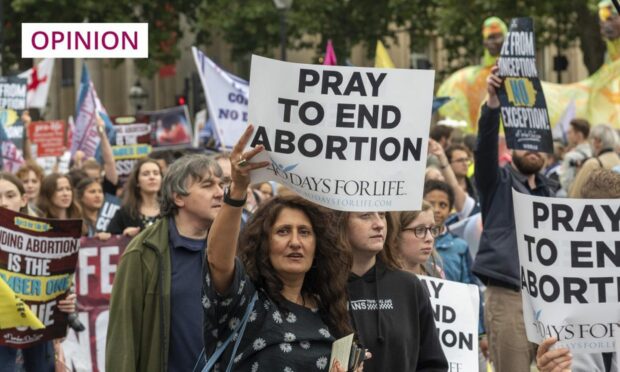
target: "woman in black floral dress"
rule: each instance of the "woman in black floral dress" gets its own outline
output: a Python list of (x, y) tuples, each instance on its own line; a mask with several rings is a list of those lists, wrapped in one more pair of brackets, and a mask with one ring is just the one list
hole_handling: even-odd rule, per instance
[(207, 358), (232, 334), (242, 320), (248, 305), (255, 294), (257, 298), (249, 317), (237, 351), (233, 354), (235, 336), (215, 366), (215, 370), (225, 371), (230, 361), (234, 371), (345, 371), (347, 367), (340, 367), (339, 363), (329, 366), (330, 354), (333, 341), (352, 332), (346, 302), (346, 283), (352, 257), (338, 246), (331, 214), (326, 210), (298, 197), (276, 197), (262, 205), (245, 228), (239, 244), (239, 259), (236, 255), (242, 208), (250, 180), (249, 174), (251, 170), (267, 166), (267, 162), (248, 163), (261, 150), (262, 146), (242, 153), (252, 131), (250, 125), (231, 154), (232, 182), (229, 189), (225, 190), (224, 203), (209, 232), (203, 296), (205, 349)]

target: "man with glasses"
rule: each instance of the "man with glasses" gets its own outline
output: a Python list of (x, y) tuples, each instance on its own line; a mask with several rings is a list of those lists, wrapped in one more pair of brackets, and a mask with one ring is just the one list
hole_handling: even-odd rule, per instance
[(449, 146), (445, 151), (446, 156), (460, 187), (471, 197), (477, 202), (478, 200), (478, 196), (473, 182), (468, 176), (469, 167), (472, 163), (472, 158), (471, 154), (466, 146), (458, 144)]

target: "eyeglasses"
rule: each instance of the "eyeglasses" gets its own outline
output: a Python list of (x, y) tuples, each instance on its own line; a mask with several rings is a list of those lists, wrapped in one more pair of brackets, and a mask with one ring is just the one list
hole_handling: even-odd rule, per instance
[(420, 225), (412, 228), (405, 228), (401, 230), (404, 231), (413, 231), (414, 234), (417, 238), (422, 239), (426, 237), (427, 233), (427, 231), (430, 232), (431, 236), (434, 238), (438, 236), (441, 233), (442, 227), (437, 225), (432, 226), (428, 227)]

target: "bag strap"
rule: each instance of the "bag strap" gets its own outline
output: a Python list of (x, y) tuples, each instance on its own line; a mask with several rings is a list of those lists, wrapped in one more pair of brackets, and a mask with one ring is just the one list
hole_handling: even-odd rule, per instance
[(237, 339), (233, 348), (231, 356), (226, 372), (230, 372), (232, 368), (234, 359), (237, 353), (238, 348), (246, 327), (248, 319), (257, 298), (257, 292), (255, 292), (251, 302), (248, 307), (244, 316), (244, 318), (241, 324), (241, 328), (238, 334)]
[(237, 339), (235, 343), (231, 357), (226, 371), (230, 372), (234, 358), (247, 324), (248, 320), (258, 296), (256, 291), (246, 309), (244, 316), (242, 320), (235, 329), (229, 336), (215, 351), (212, 356), (208, 359), (206, 364), (202, 371), (203, 372), (209, 372), (213, 367), (228, 346), (232, 340), (235, 334), (237, 334)]

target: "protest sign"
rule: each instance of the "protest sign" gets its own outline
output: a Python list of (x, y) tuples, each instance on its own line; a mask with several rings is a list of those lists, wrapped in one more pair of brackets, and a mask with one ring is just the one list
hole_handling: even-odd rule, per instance
[(139, 115), (135, 116), (119, 116), (111, 118), (116, 132), (116, 145), (112, 146), (116, 167), (117, 173), (122, 182), (127, 179), (138, 159), (147, 156), (152, 151), (151, 142), (151, 127), (148, 115)]
[(204, 91), (210, 118), (215, 126), (215, 132), (218, 138), (219, 143), (226, 148), (232, 148), (238, 140), (247, 125), (248, 113), (248, 103), (249, 91), (248, 82), (238, 77), (223, 70), (210, 59), (195, 47), (192, 47), (193, 56), (199, 73)]
[(38, 121), (30, 123), (28, 127), (28, 138), (32, 147), (32, 155), (36, 155), (38, 157), (55, 157), (62, 156), (66, 149), (65, 137), (66, 127), (65, 121), (61, 120), (55, 120), (51, 121)]
[(23, 124), (20, 119), (19, 113), (13, 109), (0, 109), (0, 168), (6, 171), (13, 173), (24, 163), (23, 152)]
[(21, 119), (20, 112), (13, 109), (0, 109), (0, 126), (2, 127), (0, 130), (0, 141), (9, 140), (19, 149), (20, 155), (23, 149), (24, 135), (24, 125)]
[(82, 220), (65, 220), (37, 218), (0, 208), (0, 278), (10, 286), (12, 294), (23, 300), (46, 328), (37, 331), (32, 327), (4, 329), (0, 331), (0, 345), (22, 348), (40, 342), (66, 336), (67, 315), (58, 310), (56, 303), (68, 294), (77, 261)]
[(528, 340), (537, 344), (547, 337), (557, 337), (559, 347), (567, 347), (574, 353), (614, 352), (615, 336), (620, 330), (619, 294), (620, 240), (620, 199), (572, 199), (539, 197), (522, 194), (513, 189), (513, 196), (521, 276), (521, 289), (523, 300), (523, 312)]
[(145, 115), (149, 115), (152, 129), (152, 137), (151, 142), (154, 147), (163, 148), (179, 148), (192, 146), (192, 129), (186, 105), (170, 108), (156, 111), (144, 112)]
[(535, 53), (535, 38), (532, 18), (516, 18), (511, 21), (509, 32), (506, 36), (498, 59), (499, 75), (505, 78), (503, 83), (498, 92), (500, 102), (501, 116), (504, 126), (507, 144), (510, 149), (521, 150), (539, 151), (553, 153), (552, 135), (546, 102), (536, 68)]
[(14, 173), (23, 165), (24, 161), (22, 153), (11, 141), (1, 141), (1, 149), (2, 169), (7, 172)]
[(56, 173), (65, 174), (69, 172), (69, 166), (71, 159), (71, 154), (69, 150), (66, 150), (61, 156), (57, 157), (52, 157), (48, 156), (44, 157), (37, 157), (35, 160), (38, 165), (43, 169), (45, 175), (48, 175), (52, 173)]
[(429, 294), (439, 338), (451, 372), (478, 372), (478, 331), (479, 309), (479, 291), (478, 286), (424, 276), (418, 276), (425, 286)]
[(207, 113), (206, 109), (198, 111), (195, 115), (194, 122), (194, 136), (192, 145), (197, 148), (201, 148), (206, 146), (210, 138), (215, 136), (207, 132), (206, 123), (207, 125)]
[(272, 180), (283, 184), (309, 200), (337, 210), (368, 211), (416, 210), (420, 208), (426, 159), (433, 90), (434, 72), (429, 70), (358, 68), (287, 63), (253, 55), (250, 83), (249, 120), (255, 127), (248, 147), (263, 145), (266, 149), (252, 161), (269, 161), (269, 167), (252, 172), (252, 183)]
[(27, 87), (27, 78), (11, 77), (0, 77), (0, 109), (7, 109), (22, 110), (26, 109)]
[(481, 213), (477, 213), (462, 220), (453, 223), (449, 225), (450, 232), (466, 241), (469, 247), (469, 250), (472, 260), (475, 258), (478, 251), (483, 228)]
[(131, 238), (120, 236), (114, 236), (108, 240), (104, 241), (92, 238), (82, 238), (78, 264), (76, 271), (76, 289), (78, 297), (78, 304), (79, 318), (86, 329), (78, 334), (71, 330), (63, 344), (68, 365), (72, 366), (76, 371), (105, 371), (105, 352), (109, 304), (113, 281), (120, 258)]

